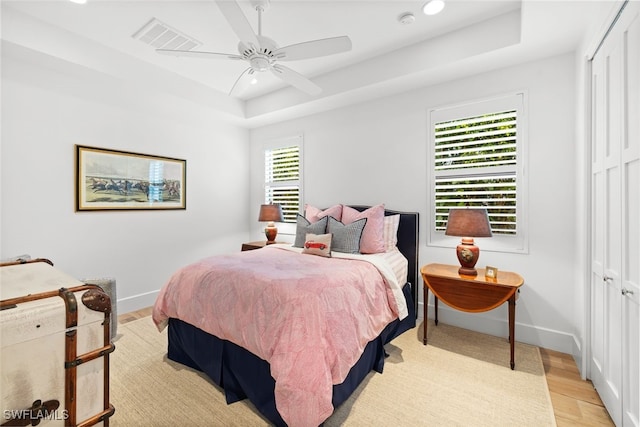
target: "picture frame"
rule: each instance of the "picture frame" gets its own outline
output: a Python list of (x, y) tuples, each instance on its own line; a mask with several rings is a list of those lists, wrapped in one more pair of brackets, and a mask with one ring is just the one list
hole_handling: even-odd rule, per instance
[(186, 160), (174, 158), (80, 145), (75, 145), (75, 169), (76, 211), (135, 210), (153, 210), (186, 209)]
[(487, 266), (485, 269), (485, 277), (489, 279), (493, 279), (493, 280), (497, 279), (498, 275), (498, 268), (490, 266)]

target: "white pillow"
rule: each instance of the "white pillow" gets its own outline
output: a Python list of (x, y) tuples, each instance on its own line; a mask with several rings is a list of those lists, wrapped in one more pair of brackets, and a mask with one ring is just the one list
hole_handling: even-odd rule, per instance
[(302, 253), (307, 254), (317, 255), (325, 257), (331, 257), (331, 252), (332, 234), (323, 234), (319, 235), (310, 233), (306, 233), (305, 240)]
[(383, 237), (385, 249), (385, 252), (388, 252), (396, 248), (398, 239), (397, 238), (397, 234), (399, 225), (400, 217), (400, 213), (395, 215), (384, 216), (383, 229)]

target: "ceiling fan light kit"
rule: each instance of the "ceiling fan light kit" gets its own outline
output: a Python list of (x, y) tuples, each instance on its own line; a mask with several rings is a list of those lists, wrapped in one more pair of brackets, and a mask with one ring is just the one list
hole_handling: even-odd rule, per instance
[(445, 2), (442, 0), (430, 0), (426, 3), (425, 3), (422, 10), (425, 15), (434, 15), (439, 13), (443, 10), (445, 6)]
[(256, 34), (236, 1), (217, 0), (216, 3), (231, 27), (240, 40), (238, 44), (238, 54), (230, 54), (187, 50), (165, 49), (155, 49), (158, 53), (175, 56), (196, 57), (202, 58), (244, 60), (248, 63), (249, 67), (243, 71), (232, 87), (229, 95), (237, 95), (243, 92), (248, 86), (256, 81), (256, 73), (261, 73), (269, 71), (275, 76), (290, 85), (311, 95), (318, 95), (322, 89), (302, 74), (278, 63), (282, 61), (290, 61), (314, 58), (345, 52), (351, 50), (352, 44), (348, 36), (344, 36), (308, 41), (279, 48), (275, 41), (262, 35), (262, 14), (270, 5), (270, 0), (251, 0), (251, 4), (258, 13), (258, 30)]

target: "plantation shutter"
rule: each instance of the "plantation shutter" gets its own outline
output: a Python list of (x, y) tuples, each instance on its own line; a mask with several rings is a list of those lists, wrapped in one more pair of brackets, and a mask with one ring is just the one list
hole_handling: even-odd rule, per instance
[(458, 241), (444, 234), (450, 209), (464, 207), (487, 208), (493, 236), (482, 240), (482, 249), (487, 250), (520, 253), (528, 253), (528, 180), (526, 172), (526, 145), (527, 139), (526, 92), (518, 92), (513, 94), (431, 109), (428, 113), (428, 201), (429, 223), (427, 241), (428, 246), (455, 247)]
[(275, 203), (281, 205), (285, 222), (295, 223), (297, 214), (300, 210), (301, 165), (300, 156), (300, 145), (289, 145), (284, 147), (272, 148), (265, 150), (265, 203)]
[(518, 168), (517, 157), (517, 110), (507, 110), (434, 123), (434, 143), (435, 199), (435, 227), (437, 231), (445, 231), (449, 209), (459, 207), (485, 207), (488, 211), (492, 232), (498, 234), (515, 235), (517, 231), (517, 172)]

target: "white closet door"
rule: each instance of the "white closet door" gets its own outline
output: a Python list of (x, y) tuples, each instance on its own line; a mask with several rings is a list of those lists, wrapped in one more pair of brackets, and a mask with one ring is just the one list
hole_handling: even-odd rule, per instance
[(639, 426), (640, 386), (640, 366), (638, 344), (640, 340), (639, 294), (640, 272), (640, 161), (639, 157), (640, 115), (640, 3), (630, 1), (593, 59), (592, 68), (592, 138), (592, 244), (590, 377), (616, 425)]
[(622, 47), (614, 41), (610, 34), (593, 61), (594, 125), (594, 138), (592, 174), (593, 186), (593, 221), (594, 230), (592, 276), (592, 329), (591, 378), (614, 422), (621, 419), (622, 368), (621, 346), (621, 285), (620, 281), (621, 259), (621, 180), (620, 176), (621, 118)]
[(621, 157), (623, 188), (622, 198), (623, 202), (623, 250), (621, 283), (622, 287), (622, 318), (623, 328), (622, 345), (623, 349), (622, 360), (623, 371), (622, 426), (640, 426), (640, 257), (640, 6), (637, 2), (630, 6), (624, 21), (622, 38), (625, 52), (625, 63), (626, 91), (625, 108), (626, 134), (623, 138)]

